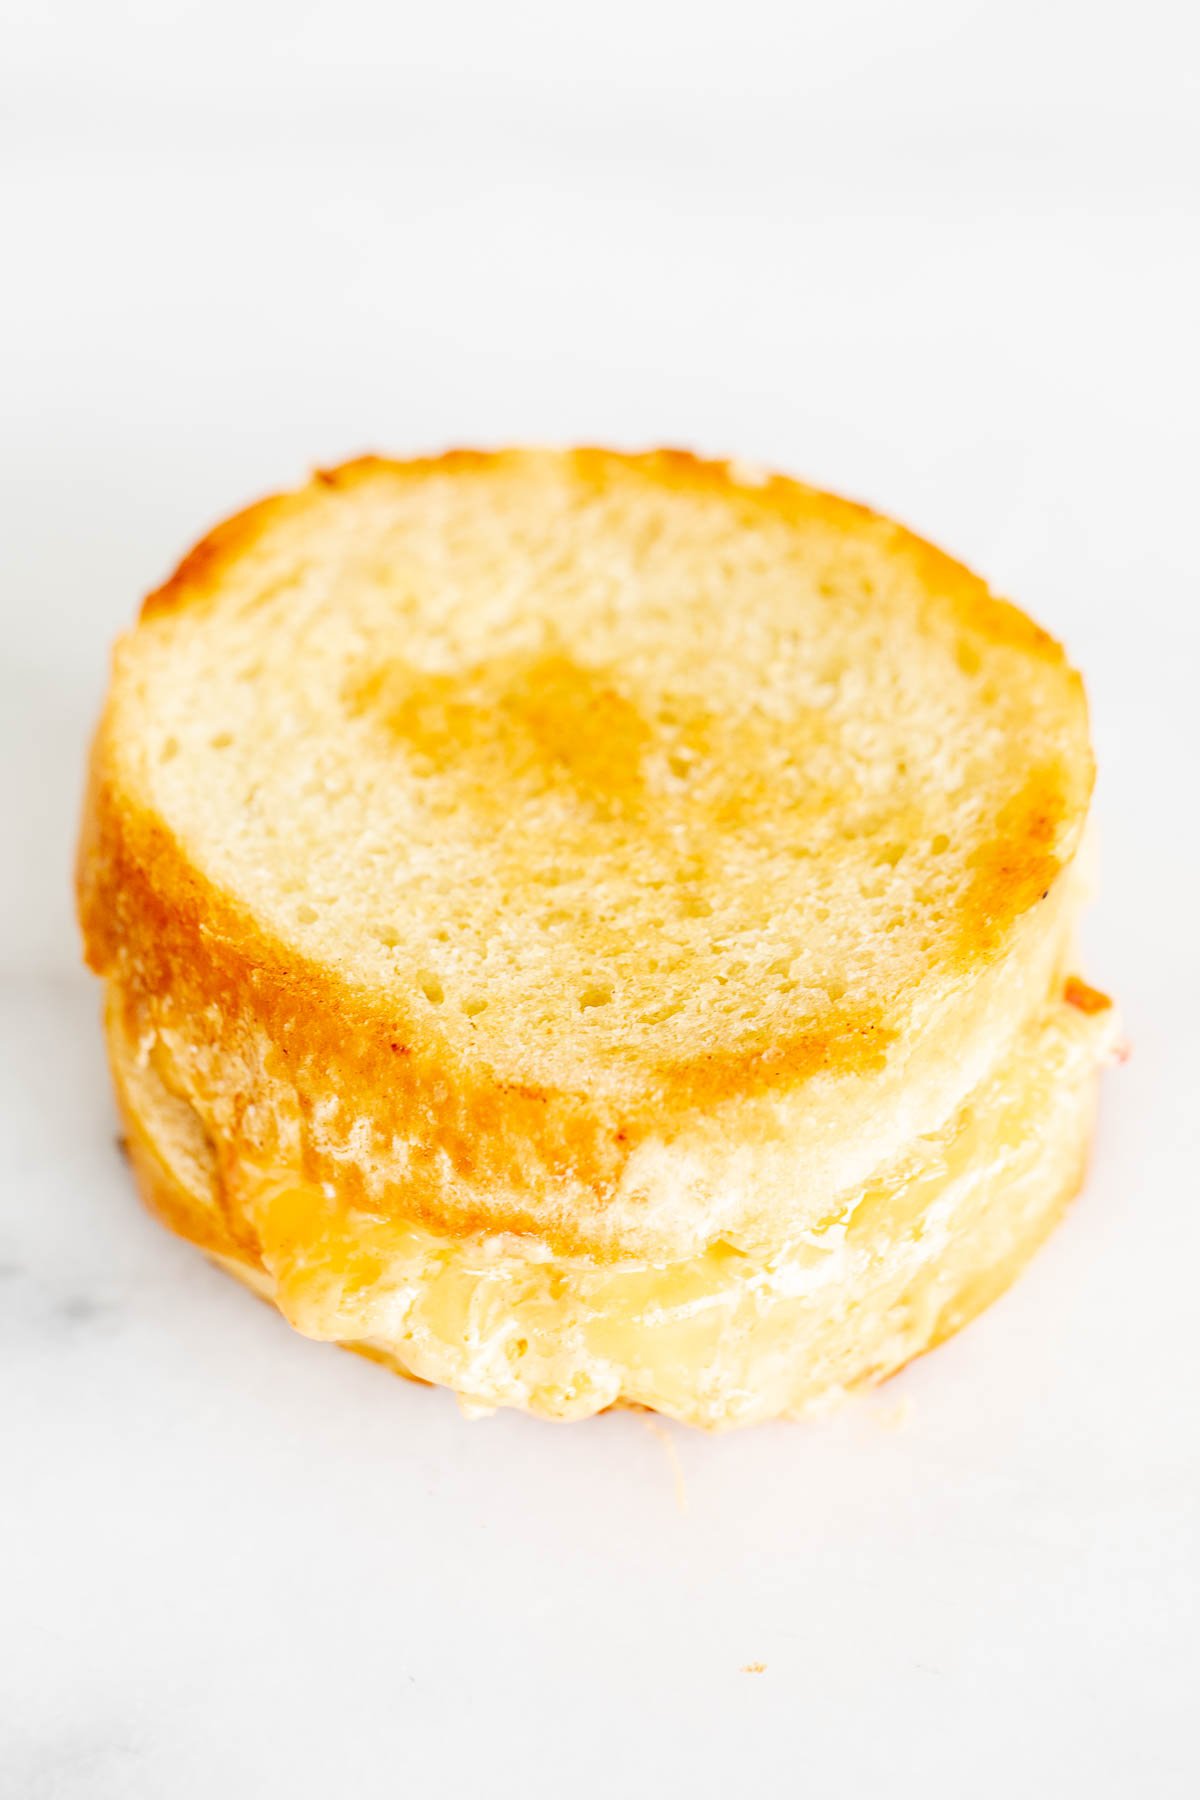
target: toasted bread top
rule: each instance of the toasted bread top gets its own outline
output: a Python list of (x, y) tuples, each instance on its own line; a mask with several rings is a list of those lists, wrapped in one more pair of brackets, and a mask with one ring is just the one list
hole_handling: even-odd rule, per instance
[(903, 1062), (954, 999), (1027, 948), (1077, 849), (1093, 780), (1082, 685), (1055, 642), (962, 567), (887, 519), (784, 478), (668, 451), (638, 456), (586, 450), (466, 452), (404, 464), (366, 458), (222, 524), (189, 555), (120, 645), (97, 749), (80, 868), (84, 929), (93, 963), (146, 994), (180, 995), (183, 970), (216, 1015), (248, 1009), (280, 1050), (305, 1044), (377, 1126), (382, 1095), (412, 1090), (431, 1157), (485, 1170), (484, 1140), (503, 1137), (509, 1184), (526, 1180), (521, 1144), (538, 1140), (537, 1179), (572, 1166), (601, 1198), (637, 1143), (742, 1098), (764, 1105), (817, 1079), (863, 1081)]

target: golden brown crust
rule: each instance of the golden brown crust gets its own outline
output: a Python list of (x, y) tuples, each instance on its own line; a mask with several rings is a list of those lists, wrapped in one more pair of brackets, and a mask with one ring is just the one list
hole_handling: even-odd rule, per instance
[[(209, 1041), (181, 1079), (219, 1109), (222, 1134), (266, 1162), (281, 1148), (267, 1139), (291, 1123), (263, 1117), (251, 1080), (226, 1092), (213, 1071), (265, 1063), (290, 1109), (312, 1179), (337, 1179), (351, 1203), (369, 1200), (359, 1168), (324, 1155), (305, 1126), (331, 1087), (378, 1128), (417, 1144), (407, 1176), (386, 1202), (405, 1216), (453, 1233), (490, 1229), (539, 1233), (557, 1250), (605, 1253), (593, 1218), (549, 1217), (530, 1186), (531, 1166), (549, 1180), (567, 1173), (601, 1210), (638, 1147), (671, 1111), (703, 1112), (734, 1094), (750, 1098), (826, 1074), (876, 1071), (897, 1029), (886, 1013), (849, 1001), (790, 1037), (771, 1030), (739, 1047), (656, 1065), (643, 1092), (621, 1098), (498, 1079), (484, 1066), (451, 1063), (430, 1026), (395, 1000), (352, 987), (332, 969), (286, 945), (192, 865), (164, 823), (127, 790), (103, 722), (95, 745), (78, 862), (79, 911), (89, 963), (116, 986), (131, 1018), (186, 1037), (188, 1022), (203, 1017)], [(752, 514), (765, 508), (785, 517), (818, 515), (849, 531), (868, 531), (920, 567), (923, 580), (951, 605), (973, 641), (1014, 644), (1067, 668), (1060, 647), (950, 558), (870, 510), (778, 476), (740, 481), (729, 465), (666, 450), (631, 458), (587, 448), (569, 454), (574, 471), (599, 485), (632, 468), (657, 484), (720, 490)], [(963, 914), (956, 977), (969, 981), (981, 967), (1000, 964), (1024, 916), (1058, 884), (1086, 806), (1091, 773), (1050, 761), (1035, 774), (977, 868)], [(320, 474), (306, 489), (260, 502), (209, 533), (144, 605), (146, 619), (201, 601), (219, 590), (224, 574), (274, 528), (311, 505), (335, 505), (340, 491), (373, 482), (406, 481), (435, 470), (488, 468), (524, 453), (457, 451), (409, 464), (368, 457)], [(433, 1177), (443, 1161), (459, 1178), (452, 1194)]]
[[(321, 1154), (303, 1128), (330, 1089), (330, 1070), (336, 1070), (336, 1090), (377, 1121), (383, 1134), (417, 1135), (423, 1143), (408, 1180), (388, 1203), (404, 1216), (460, 1234), (493, 1228), (533, 1233), (546, 1228), (540, 1213), (513, 1207), (500, 1223), (487, 1184), (510, 1185), (532, 1155), (546, 1169), (565, 1168), (599, 1196), (615, 1181), (632, 1148), (636, 1127), (627, 1119), (606, 1118), (577, 1095), (489, 1080), (486, 1073), (450, 1081), (436, 1055), (368, 996), (347, 988), (332, 971), (294, 955), (191, 867), (161, 822), (128, 806), (103, 775), (102, 738), (97, 744), (78, 864), (79, 910), (89, 965), (108, 979), (136, 1037), (152, 1009), (156, 1030), (203, 1016), (210, 1022), (212, 1063), (236, 1067), (248, 1027), (271, 1043), (279, 1083), (291, 1096), (305, 1145), (304, 1173), (317, 1181), (336, 1179), (353, 1203), (369, 1201), (361, 1170)], [(445, 1157), (460, 1175), (482, 1184), (478, 1205), (448, 1208), (430, 1179), (433, 1165)], [(232, 1142), (246, 1141), (245, 1113), (255, 1096), (237, 1092), (224, 1130)], [(280, 1145), (261, 1138), (246, 1142), (251, 1156), (268, 1165), (280, 1159)], [(586, 1239), (565, 1228), (551, 1236), (559, 1249), (578, 1249)]]
[(303, 499), (302, 492), (272, 496), (252, 504), (218, 524), (187, 553), (168, 580), (146, 597), (141, 607), (141, 618), (149, 618), (203, 598), (218, 588), (224, 571), (255, 545), (269, 528), (300, 509)]
[[(765, 471), (751, 482), (738, 478), (739, 465), (731, 460), (705, 459), (685, 450), (664, 448), (628, 455), (595, 446), (562, 452), (576, 475), (601, 486), (617, 472), (634, 470), (662, 486), (716, 492), (736, 498), (750, 514), (766, 510), (790, 521), (816, 517), (849, 531), (869, 530), (914, 568), (930, 591), (951, 599), (963, 623), (984, 642), (1018, 647), (1069, 669), (1061, 644), (1013, 604), (995, 596), (974, 572), (904, 526), (861, 503), (825, 492), (786, 476)], [(187, 553), (171, 576), (143, 604), (144, 615), (184, 606), (209, 594), (225, 572), (260, 539), (264, 531), (323, 496), (374, 481), (409, 481), (435, 472), (482, 471), (524, 459), (531, 453), (516, 448), (491, 451), (457, 449), (407, 461), (367, 454), (335, 467), (316, 471), (306, 487), (266, 497), (218, 524)], [(1082, 693), (1079, 675), (1070, 670), (1070, 678)]]

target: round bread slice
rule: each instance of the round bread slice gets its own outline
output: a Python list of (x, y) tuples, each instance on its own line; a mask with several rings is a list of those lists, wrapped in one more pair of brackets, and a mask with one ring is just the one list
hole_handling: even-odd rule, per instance
[(78, 868), (88, 958), (107, 981), (111, 1055), (144, 1189), (159, 1212), (267, 1293), (302, 1331), (348, 1342), (483, 1406), (505, 1403), (568, 1417), (626, 1400), (713, 1425), (799, 1411), (896, 1366), (947, 1333), (1010, 1279), (1077, 1183), (1111, 1011), (1068, 975), (1077, 856), (1093, 779), (1083, 691), (1057, 644), (962, 568), (888, 520), (780, 477), (667, 451), (635, 457), (588, 450), (453, 454), (420, 462), (359, 461), (236, 517), (198, 545), (121, 644), (95, 749)]

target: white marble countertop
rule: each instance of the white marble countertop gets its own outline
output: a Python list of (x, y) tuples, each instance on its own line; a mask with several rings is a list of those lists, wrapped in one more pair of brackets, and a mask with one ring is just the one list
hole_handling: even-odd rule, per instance
[[(105, 8), (28, 9), (0, 73), (4, 411), (0, 474), (0, 842), (0, 1796), (16, 1800), (798, 1794), (1193, 1796), (1200, 1788), (1194, 1697), (1200, 1532), (1195, 1270), (1200, 1266), (1198, 721), (1196, 108), (1184, 74), (1196, 21), (1166, 4), (1139, 8), (1136, 45), (1083, 6), (837, 8), (614, 6), (603, 20), (537, 3), (514, 38), (483, 5), (415, 23), (383, 8), (215, 4), (200, 11), (145, 8), (120, 27)], [(220, 512), (352, 451), (501, 438), (667, 440), (778, 463), (890, 509), (974, 564), (1064, 638), (1089, 679), (1099, 753), (1100, 895), (1087, 929), (1086, 974), (1119, 995), (1136, 1054), (1109, 1078), (1087, 1193), (1015, 1290), (958, 1340), (827, 1423), (711, 1439), (628, 1415), (557, 1429), (512, 1416), (466, 1424), (452, 1401), (301, 1338), (141, 1212), (117, 1146), (91, 980), (78, 968), (68, 877), (84, 750), (112, 637), (185, 544)]]

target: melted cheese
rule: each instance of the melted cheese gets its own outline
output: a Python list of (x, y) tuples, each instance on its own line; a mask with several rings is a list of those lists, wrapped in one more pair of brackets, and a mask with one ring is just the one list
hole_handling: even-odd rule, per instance
[(1036, 1023), (1006, 1066), (985, 1082), (942, 1134), (920, 1142), (903, 1162), (835, 1207), (817, 1229), (764, 1255), (748, 1255), (719, 1240), (698, 1257), (668, 1265), (555, 1258), (528, 1241), (509, 1237), (450, 1238), (343, 1204), (332, 1189), (261, 1171), (239, 1186), (275, 1302), (301, 1333), (363, 1347), (422, 1379), (451, 1386), (474, 1407), (514, 1404), (553, 1417), (581, 1416), (624, 1399), (710, 1425), (805, 1410), (850, 1386), (887, 1373), (958, 1326), (1007, 1285), (1056, 1216), (1077, 1178), (1090, 1121), (1100, 1030), (1096, 1017), (1056, 1001)]

